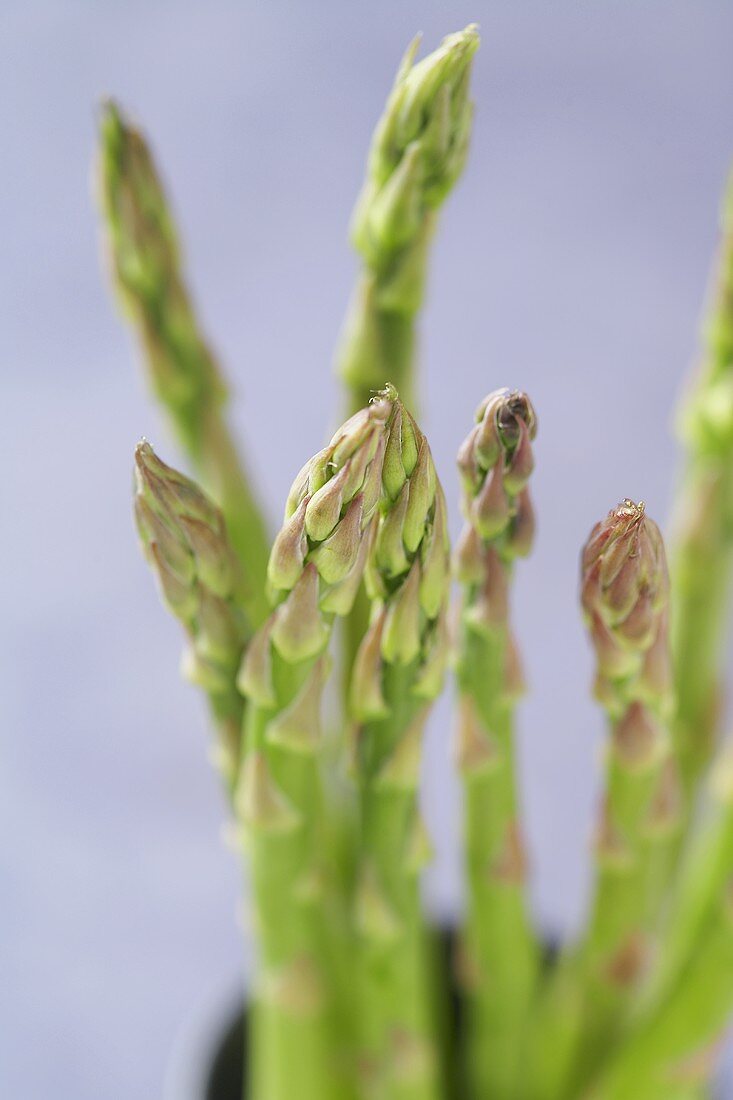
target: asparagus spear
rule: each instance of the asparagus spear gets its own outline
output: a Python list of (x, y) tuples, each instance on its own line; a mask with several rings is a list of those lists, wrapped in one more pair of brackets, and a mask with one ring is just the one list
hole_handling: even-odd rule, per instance
[[(366, 178), (352, 217), (351, 236), (363, 266), (350, 303), (337, 352), (337, 367), (347, 389), (348, 410), (361, 408), (386, 377), (392, 380), (408, 406), (414, 405), (415, 391), (413, 372), (416, 317), (423, 300), (430, 242), (436, 225), (438, 209), (461, 174), (467, 155), (473, 111), (469, 90), (471, 63), (479, 44), (478, 28), (473, 24), (458, 33), (448, 36), (437, 50), (415, 64), (419, 36), (414, 39), (403, 58), (383, 114), (374, 133), (368, 159)], [(346, 625), (343, 664), (347, 690), (354, 658), (367, 626), (368, 604), (362, 592)]]
[(248, 700), (245, 748), (236, 801), (249, 843), (262, 961), (258, 998), (261, 1007), (259, 1061), (252, 1069), (264, 1100), (290, 1100), (296, 1080), (298, 1100), (326, 1100), (344, 1095), (338, 1064), (346, 1044), (344, 1007), (336, 1002), (338, 976), (335, 959), (341, 940), (333, 894), (334, 877), (329, 858), (319, 756), (323, 742), (320, 723), (321, 692), (328, 669), (326, 650), (335, 618), (348, 612), (360, 583), (369, 543), (376, 525), (388, 436), (400, 408), (395, 392), (389, 388), (341, 427), (329, 444), (303, 467), (290, 492), (284, 524), (274, 543), (268, 564), (268, 583), (277, 606), (250, 642), (237, 682)]
[(508, 592), (514, 558), (530, 552), (534, 523), (527, 485), (533, 466), (531, 442), (536, 435), (536, 418), (530, 400), (520, 391), (499, 390), (487, 397), (477, 409), (476, 424), (459, 451), (465, 525), (456, 555), (455, 569), (463, 590), (457, 664), (459, 692), (458, 763), (463, 776), (469, 895), (464, 947), (469, 961), (471, 1014), (468, 1053), (474, 1096), (515, 1097), (524, 1027), (537, 974), (538, 954), (526, 907), (524, 846), (519, 821), (514, 765), (513, 718), (521, 677), (509, 623)]
[(575, 1067), (575, 1080), (582, 1082), (614, 1040), (648, 960), (651, 928), (665, 887), (681, 801), (676, 795), (678, 776), (667, 725), (672, 709), (670, 662), (668, 648), (668, 582), (664, 549), (660, 531), (641, 506), (626, 499), (593, 529), (582, 557), (582, 602), (597, 660), (596, 694), (608, 715), (611, 733), (606, 772), (606, 789), (595, 845), (597, 865), (596, 891), (581, 955), (583, 989), (581, 1043)]
[(101, 200), (115, 291), (139, 338), (151, 386), (168, 415), (177, 436), (206, 487), (222, 508), (232, 544), (243, 565), (242, 597), (253, 624), (258, 626), (267, 613), (264, 585), (269, 545), (265, 525), (225, 420), (226, 385), (200, 329), (184, 280), (176, 231), (152, 157), (143, 136), (123, 116), (118, 107), (112, 102), (105, 104), (101, 120), (99, 174)]
[(230, 793), (235, 785), (239, 764), (241, 728), (244, 704), (236, 685), (237, 672), (250, 631), (243, 611), (241, 569), (229, 542), (222, 513), (193, 482), (161, 461), (147, 442), (142, 441), (135, 450), (135, 515), (145, 555), (156, 574), (164, 602), (186, 630), (190, 643), (184, 664), (186, 675), (206, 692), (218, 734), (217, 761)]
[(729, 867), (729, 876), (717, 898), (707, 920), (701, 925), (693, 953), (675, 985), (644, 1022), (629, 1034), (600, 1082), (589, 1092), (589, 1100), (657, 1100), (661, 1097), (686, 1100), (692, 1087), (708, 1084), (715, 1067), (717, 1053), (727, 1028), (733, 1007), (733, 868)]
[(718, 1049), (733, 1010), (733, 755), (730, 744), (716, 764), (710, 783), (710, 803), (686, 853), (659, 948), (656, 968), (639, 1008), (626, 1030), (625, 1040), (591, 1094), (592, 1100), (618, 1100), (632, 1094), (640, 1100), (655, 1100), (660, 1096), (687, 1099), (685, 1088), (704, 1096), (715, 1067)]
[(449, 573), (445, 503), (427, 441), (406, 408), (396, 408), (385, 456), (379, 520), (367, 567), (366, 582), (371, 605), (371, 621), (355, 660), (351, 689), (351, 713), (357, 724), (355, 758), (360, 804), (359, 862), (355, 906), (358, 940), (359, 1019), (361, 1030), (364, 1096), (381, 1100), (435, 1100), (439, 1095), (435, 1024), (432, 1017), (430, 972), (424, 923), (420, 912), (419, 873), (430, 852), (417, 803), (422, 732), (431, 703), (440, 691), (446, 659), (445, 610)]
[(690, 793), (710, 758), (718, 731), (720, 658), (729, 602), (733, 543), (733, 180), (731, 176), (721, 215), (722, 242), (706, 328), (702, 360), (690, 392), (685, 394), (681, 407), (680, 428), (686, 451), (684, 475), (675, 516), (671, 561), (672, 599), (672, 637), (677, 695), (676, 735), (686, 787)]
[(658, 947), (656, 964), (641, 998), (637, 1016), (646, 1017), (667, 1000), (697, 947), (705, 937), (705, 929), (729, 882), (733, 880), (733, 741), (721, 752), (709, 780), (709, 793), (701, 819), (696, 823), (693, 834), (684, 853), (682, 866), (676, 882)]
[(386, 377), (391, 379), (409, 406), (414, 398), (412, 371), (415, 317), (422, 303), (429, 244), (434, 230), (438, 208), (462, 172), (467, 153), (472, 115), (469, 88), (471, 58), (480, 44), (476, 25), (447, 37), (438, 49), (415, 64), (419, 37), (412, 42), (401, 63), (386, 108), (374, 134), (368, 162), (366, 179), (353, 216), (352, 239), (364, 266), (350, 306), (338, 353), (339, 370), (348, 388), (350, 408), (359, 409)]

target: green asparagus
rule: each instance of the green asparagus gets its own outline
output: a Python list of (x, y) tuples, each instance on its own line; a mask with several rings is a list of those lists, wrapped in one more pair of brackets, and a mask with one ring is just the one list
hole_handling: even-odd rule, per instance
[(705, 335), (705, 345), (699, 370), (680, 407), (680, 427), (685, 450), (684, 477), (675, 511), (671, 558), (672, 606), (672, 637), (677, 698), (675, 731), (688, 798), (714, 752), (720, 711), (720, 653), (725, 633), (733, 563), (733, 175), (722, 207), (720, 256)]
[(580, 950), (583, 987), (581, 1035), (572, 1078), (582, 1084), (614, 1042), (650, 958), (651, 936), (668, 877), (670, 843), (679, 822), (678, 771), (668, 727), (673, 705), (668, 636), (668, 579), (664, 547), (658, 527), (646, 514), (644, 506), (625, 500), (594, 528), (584, 549), (582, 563), (582, 601), (597, 661), (595, 693), (608, 715), (610, 731), (604, 798), (594, 846), (597, 868), (596, 887), (587, 931)]
[(266, 527), (225, 420), (227, 389), (207, 342), (202, 335), (183, 276), (177, 234), (153, 160), (143, 136), (126, 120), (115, 103), (107, 102), (102, 112), (99, 182), (113, 281), (121, 304), (138, 335), (151, 386), (168, 415), (178, 438), (208, 490), (223, 510), (230, 540), (243, 565), (242, 596), (253, 624), (258, 626), (267, 612), (264, 585), (269, 542)]
[(334, 879), (324, 827), (323, 788), (319, 754), (323, 741), (320, 716), (321, 696), (327, 669), (327, 648), (335, 617), (348, 613), (360, 582), (372, 533), (376, 530), (384, 464), (391, 427), (400, 410), (396, 394), (390, 388), (352, 418), (335, 434), (328, 446), (309, 460), (296, 478), (288, 500), (284, 523), (273, 545), (268, 564), (268, 585), (277, 606), (249, 644), (237, 681), (248, 702), (244, 756), (237, 793), (237, 808), (248, 837), (262, 957), (258, 996), (262, 1008), (263, 1058), (252, 1070), (266, 1100), (288, 1100), (292, 1095), (292, 1066), (297, 1066), (298, 1096), (304, 1100), (326, 1100), (340, 1095), (339, 1060), (348, 1041), (335, 1000), (338, 975), (334, 975), (334, 959), (341, 936), (335, 927)]
[(366, 179), (353, 215), (352, 240), (364, 266), (351, 303), (338, 352), (339, 372), (347, 385), (350, 408), (359, 408), (388, 377), (410, 407), (414, 400), (413, 360), (415, 339), (414, 324), (423, 299), (428, 252), (438, 209), (462, 172), (467, 154), (473, 110), (469, 97), (470, 63), (479, 45), (478, 27), (472, 25), (446, 38), (438, 49), (415, 64), (419, 37), (412, 42), (401, 62), (385, 111), (374, 133), (368, 162)]
[[(535, 523), (528, 489), (537, 423), (531, 403), (521, 391), (496, 390), (483, 401), (459, 455), (464, 526), (453, 564), (461, 592), (453, 630), (448, 628), (449, 551), (446, 502), (426, 439), (413, 417), (415, 328), (438, 209), (462, 172), (471, 128), (470, 75), (479, 35), (472, 24), (416, 64), (417, 39), (406, 53), (373, 142), (351, 233), (362, 267), (338, 354), (351, 417), (297, 474), (273, 545), (226, 424), (226, 389), (186, 290), (174, 223), (147, 144), (112, 102), (103, 108), (99, 180), (115, 289), (142, 345), (149, 379), (204, 487), (163, 463), (144, 440), (135, 451), (135, 515), (142, 544), (164, 600), (189, 639), (184, 668), (208, 699), (216, 732), (216, 757), (229, 795), (237, 841), (247, 854), (260, 956), (249, 1013), (249, 1061), (244, 1096), (256, 1100), (707, 1100), (722, 1034), (733, 1012), (733, 746), (720, 753), (707, 783), (702, 783), (720, 729), (720, 670), (733, 552), (733, 180), (724, 209), (721, 258), (701, 369), (681, 411), (687, 457), (675, 528), (671, 592), (661, 535), (642, 505), (625, 500), (594, 528), (583, 552), (581, 597), (596, 659), (595, 692), (610, 726), (594, 855), (595, 883), (588, 919), (576, 942), (541, 951), (530, 920), (520, 793), (515, 772), (514, 715), (524, 682), (508, 609), (514, 561), (531, 550)], [(456, 761), (464, 787), (467, 911), (457, 944), (455, 1006), (420, 896), (420, 877), (432, 851), (419, 803), (423, 731), (453, 650), (457, 683)], [(344, 708), (328, 707), (334, 634), (342, 644)]]
[(145, 440), (135, 450), (135, 516), (145, 555), (156, 574), (164, 603), (183, 625), (190, 642), (183, 666), (186, 675), (206, 692), (218, 735), (216, 759), (229, 790), (233, 790), (238, 775), (244, 702), (236, 686), (237, 672), (250, 632), (243, 606), (241, 567), (231, 547), (221, 512), (192, 481), (162, 462)]
[(427, 854), (425, 832), (418, 806), (422, 730), (432, 701), (440, 692), (446, 660), (445, 611), (449, 572), (445, 503), (427, 441), (404, 406), (396, 408), (384, 457), (382, 498), (366, 569), (366, 583), (371, 605), (371, 621), (356, 657), (351, 687), (351, 714), (357, 724), (355, 762), (360, 810), (355, 918), (358, 940), (359, 1014), (363, 1092), (366, 1097), (382, 1100), (432, 1100), (439, 1096), (439, 1073), (434, 1019), (431, 1004), (426, 929), (420, 907), (419, 874)]
[(508, 594), (513, 561), (530, 552), (535, 523), (527, 485), (533, 466), (532, 444), (538, 422), (526, 394), (501, 389), (485, 399), (477, 410), (476, 423), (459, 452), (465, 525), (456, 554), (455, 571), (463, 589), (457, 661), (459, 696), (457, 762), (464, 780), (466, 857), (469, 889), (464, 951), (467, 959), (468, 996), (471, 1009), (468, 1055), (473, 1095), (507, 1100), (517, 1094), (524, 1028), (537, 975), (538, 953), (527, 910), (525, 892), (526, 863), (516, 788), (513, 725), (515, 702), (522, 689), (521, 671), (509, 624)]

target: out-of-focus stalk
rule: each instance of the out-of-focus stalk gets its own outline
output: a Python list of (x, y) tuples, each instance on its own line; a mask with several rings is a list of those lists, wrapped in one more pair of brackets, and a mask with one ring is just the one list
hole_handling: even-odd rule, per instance
[(595, 695), (608, 714), (610, 730), (602, 807), (594, 844), (596, 882), (588, 923), (579, 947), (566, 948), (553, 969), (533, 1021), (530, 1048), (530, 1096), (535, 1100), (559, 1100), (579, 1094), (618, 1040), (652, 953), (654, 924), (666, 894), (677, 847), (683, 807), (678, 770), (668, 727), (673, 705), (668, 636), (668, 578), (662, 537), (643, 506), (626, 499), (594, 527), (583, 551), (581, 599), (596, 657)]
[(683, 479), (675, 509), (670, 558), (672, 593), (672, 640), (677, 698), (675, 731), (685, 785), (690, 796), (715, 747), (720, 709), (720, 669), (730, 593), (733, 558), (733, 180), (731, 176), (721, 215), (721, 245), (706, 326), (701, 364), (680, 406), (680, 429), (685, 448)]
[(693, 1090), (708, 1096), (720, 1046), (725, 1036), (733, 1009), (733, 867), (729, 866), (727, 881), (712, 902), (711, 910), (700, 926), (692, 954), (665, 995), (648, 1015), (630, 1031), (597, 1085), (588, 1092), (588, 1100), (669, 1100), (687, 1100)]
[(708, 796), (700, 818), (693, 827), (693, 832), (683, 856), (682, 864), (662, 927), (657, 948), (655, 965), (640, 1002), (638, 1015), (644, 1017), (662, 1006), (680, 980), (687, 964), (706, 935), (706, 928), (729, 883), (733, 883), (733, 742), (729, 742), (721, 752), (709, 779)]
[(673, 705), (667, 622), (669, 589), (665, 553), (660, 531), (641, 506), (626, 499), (593, 529), (582, 557), (582, 602), (597, 660), (596, 695), (607, 713), (610, 725), (604, 798), (594, 847), (597, 878), (588, 927), (579, 952), (582, 987), (580, 1034), (572, 1075), (575, 1084), (583, 1084), (616, 1039), (651, 955), (651, 932), (666, 889), (682, 805), (677, 765), (668, 728)]
[(354, 663), (350, 697), (352, 715), (356, 723), (354, 761), (360, 808), (356, 894), (358, 1021), (361, 1039), (362, 1091), (369, 1100), (438, 1100), (440, 1076), (427, 933), (420, 907), (419, 874), (430, 852), (418, 805), (422, 731), (431, 703), (440, 691), (447, 654), (445, 611), (449, 574), (449, 556), (444, 499), (426, 439), (404, 406), (395, 411), (383, 467), (383, 493), (378, 522), (365, 576), (371, 607), (371, 621)]
[(457, 660), (459, 699), (457, 760), (464, 782), (468, 885), (468, 912), (463, 944), (470, 1010), (467, 1047), (472, 1095), (506, 1100), (516, 1096), (527, 1016), (538, 971), (538, 950), (528, 913), (525, 886), (526, 864), (516, 788), (514, 740), (514, 709), (523, 684), (509, 622), (509, 590), (513, 560), (530, 552), (535, 525), (527, 485), (533, 467), (532, 442), (536, 433), (536, 416), (527, 396), (517, 391), (500, 390), (490, 395), (477, 409), (476, 424), (459, 451), (465, 526), (455, 557), (455, 571), (463, 589)]
[(225, 516), (229, 538), (243, 566), (243, 599), (252, 623), (258, 626), (266, 614), (265, 579), (269, 542), (265, 524), (239, 457), (224, 416), (228, 391), (199, 325), (184, 279), (176, 231), (159, 177), (144, 136), (124, 118), (118, 107), (110, 102), (103, 107), (100, 132), (99, 187), (113, 281), (118, 298), (140, 341), (148, 380), (207, 491), (215, 498)]

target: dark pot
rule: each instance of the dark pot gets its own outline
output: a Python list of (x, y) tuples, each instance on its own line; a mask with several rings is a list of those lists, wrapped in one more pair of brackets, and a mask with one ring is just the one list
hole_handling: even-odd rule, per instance
[(242, 1086), (246, 1061), (246, 1033), (244, 1013), (240, 1010), (231, 1019), (222, 1034), (218, 1046), (213, 1053), (209, 1068), (208, 1079), (204, 1084), (204, 1090), (194, 1100), (242, 1100)]
[(242, 1084), (245, 1078), (246, 1054), (245, 1012), (241, 998), (232, 997), (227, 1001), (221, 1001), (212, 1008), (211, 1003), (187, 1022), (177, 1043), (169, 1067), (164, 1092), (164, 1100), (242, 1100)]

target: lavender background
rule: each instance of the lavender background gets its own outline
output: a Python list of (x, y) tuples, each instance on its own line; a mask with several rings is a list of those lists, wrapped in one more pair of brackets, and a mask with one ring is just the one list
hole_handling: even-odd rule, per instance
[[(470, 168), (441, 221), (423, 330), (424, 421), (449, 490), (454, 452), (479, 397), (499, 384), (529, 389), (541, 417), (535, 492), (542, 529), (535, 555), (520, 571), (515, 611), (533, 693), (521, 709), (521, 749), (538, 918), (550, 932), (574, 926), (585, 902), (587, 840), (602, 722), (586, 696), (591, 664), (576, 609), (576, 551), (593, 521), (622, 495), (644, 498), (657, 518), (667, 514), (676, 455), (669, 428), (675, 395), (693, 353), (701, 296), (715, 242), (715, 213), (733, 146), (733, 6), (722, 2), (389, 3), (87, 3), (5, 2), (0, 15), (0, 185), (4, 228), (0, 261), (3, 503), (0, 818), (0, 1096), (86, 1100), (160, 1096), (171, 1050), (182, 1029), (235, 988), (243, 960), (235, 921), (239, 870), (219, 839), (224, 807), (206, 760), (206, 727), (199, 699), (177, 679), (178, 632), (159, 606), (133, 536), (129, 504), (131, 448), (144, 433), (171, 459), (179, 459), (132, 365), (133, 353), (101, 279), (89, 180), (97, 100), (111, 92), (140, 117), (151, 136), (175, 198), (201, 314), (238, 388), (233, 413), (266, 496), (280, 502), (303, 457), (318, 447), (339, 406), (329, 363), (355, 267), (344, 236), (369, 137), (401, 50), (418, 28), (431, 48), (443, 34), (476, 19), (485, 35), (475, 73), (476, 125)], [(427, 771), (428, 812), (440, 856), (427, 886), (436, 911), (454, 912), (460, 897), (457, 791), (445, 768), (448, 710), (442, 707), (432, 728)]]

